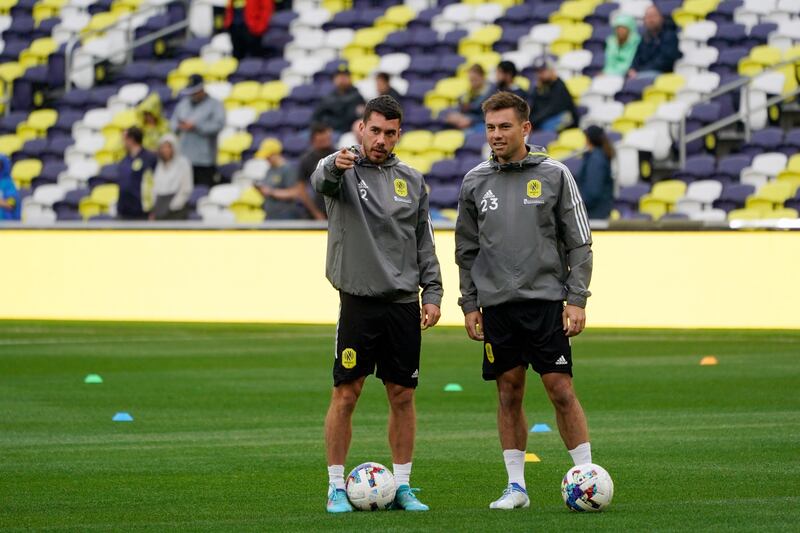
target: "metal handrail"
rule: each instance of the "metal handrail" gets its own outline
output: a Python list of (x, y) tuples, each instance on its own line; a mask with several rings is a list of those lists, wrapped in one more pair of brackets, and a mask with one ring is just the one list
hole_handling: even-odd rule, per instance
[(140, 46), (157, 40), (166, 35), (189, 27), (188, 14), (191, 6), (189, 0), (180, 0), (184, 5), (187, 17), (183, 20), (161, 29), (137, 40), (132, 39), (134, 29), (132, 23), (135, 17), (161, 11), (166, 7), (162, 5), (153, 5), (146, 8), (124, 16), (111, 25), (75, 35), (67, 43), (65, 50), (65, 90), (69, 90), (72, 84), (71, 82), (72, 74), (90, 68), (94, 68), (105, 60), (94, 60), (77, 68), (72, 68), (72, 62), (76, 47), (84, 38), (106, 33), (127, 26), (128, 40), (128, 45), (118, 52), (127, 54), (127, 62), (132, 61), (132, 53), (134, 49)]
[(745, 89), (740, 110), (733, 113), (689, 134), (686, 133), (686, 121), (689, 113), (684, 114), (681, 118), (678, 144), (679, 148), (679, 158), (680, 168), (685, 166), (687, 156), (686, 152), (688, 143), (700, 139), (709, 134), (740, 121), (745, 125), (745, 137), (749, 142), (750, 132), (749, 116), (752, 112), (767, 109), (775, 104), (792, 98), (800, 94), (800, 89), (768, 99), (766, 103), (754, 108), (750, 107), (750, 92), (753, 81), (763, 73), (772, 72), (790, 66), (800, 65), (800, 59), (790, 59), (771, 66), (755, 76), (738, 79), (719, 87), (696, 102), (693, 105), (709, 102), (713, 99), (736, 90)]

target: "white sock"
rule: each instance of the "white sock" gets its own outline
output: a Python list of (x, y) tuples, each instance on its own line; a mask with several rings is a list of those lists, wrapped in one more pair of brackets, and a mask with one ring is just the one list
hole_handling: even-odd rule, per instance
[(410, 477), (412, 466), (412, 461), (404, 464), (393, 464), (393, 473), (395, 478), (395, 482), (396, 486), (405, 485), (410, 485)]
[(523, 488), (526, 488), (524, 475), (525, 459), (525, 450), (510, 449), (508, 450), (504, 450), (503, 453), (505, 464), (508, 475), (508, 483), (516, 483)]
[(592, 463), (591, 446), (589, 442), (586, 442), (579, 445), (572, 450), (568, 450), (573, 460), (575, 466)]
[(330, 465), (326, 468), (328, 469), (329, 483), (332, 483), (336, 489), (345, 489), (345, 485), (343, 477), (344, 471), (344, 465)]

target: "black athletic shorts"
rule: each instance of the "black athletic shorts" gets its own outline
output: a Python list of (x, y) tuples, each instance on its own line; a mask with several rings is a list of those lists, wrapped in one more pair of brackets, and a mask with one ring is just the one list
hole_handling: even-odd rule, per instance
[(388, 382), (407, 387), (416, 387), (418, 382), (421, 342), (420, 307), (418, 302), (404, 303), (395, 303), (374, 298), (355, 296), (340, 292), (340, 314), (336, 336), (336, 349), (333, 373), (335, 386), (375, 373), (384, 383)]
[(514, 302), (483, 308), (484, 335), (483, 378), (487, 380), (494, 380), (499, 375), (515, 367), (531, 365), (537, 373), (542, 374), (557, 372), (572, 374), (572, 358), (570, 342), (563, 329), (562, 316), (564, 305), (561, 301), (530, 300), (518, 302)]

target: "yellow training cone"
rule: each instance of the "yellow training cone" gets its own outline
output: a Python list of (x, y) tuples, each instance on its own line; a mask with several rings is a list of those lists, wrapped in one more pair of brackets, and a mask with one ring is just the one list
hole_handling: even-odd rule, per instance
[(536, 454), (532, 453), (526, 453), (525, 456), (525, 462), (541, 462), (541, 460)]
[(702, 366), (708, 366), (717, 365), (718, 363), (718, 359), (714, 356), (706, 356), (701, 359), (700, 364)]

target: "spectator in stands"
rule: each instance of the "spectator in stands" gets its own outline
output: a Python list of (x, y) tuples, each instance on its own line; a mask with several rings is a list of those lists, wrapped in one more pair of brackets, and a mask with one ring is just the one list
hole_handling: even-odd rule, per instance
[(556, 132), (569, 127), (577, 123), (577, 113), (573, 99), (564, 81), (560, 79), (556, 71), (553, 59), (549, 57), (538, 58), (534, 65), (537, 75), (536, 83), (531, 93), (531, 120), (534, 130), (538, 130)]
[(495, 88), (495, 92), (500, 91), (510, 92), (518, 96), (527, 101), (528, 96), (526, 92), (516, 84), (515, 79), (518, 73), (516, 66), (513, 62), (506, 60), (500, 62), (496, 68), (495, 77), (496, 81)]
[(629, 78), (639, 77), (648, 78), (653, 78), (663, 73), (672, 72), (675, 62), (681, 57), (676, 26), (671, 17), (665, 18), (654, 4), (645, 10), (644, 21), (645, 31), (639, 44), (630, 69), (628, 73)]
[(177, 139), (174, 134), (168, 133), (161, 138), (158, 144), (157, 162), (153, 176), (153, 207), (148, 218), (152, 220), (179, 220), (186, 219), (188, 214), (187, 203), (193, 189), (193, 177), (192, 166), (188, 159), (181, 155)]
[(143, 190), (152, 176), (152, 172), (156, 165), (156, 158), (155, 154), (144, 149), (142, 145), (143, 139), (143, 134), (141, 129), (137, 127), (131, 127), (123, 132), (123, 142), (126, 154), (118, 166), (119, 199), (117, 206), (118, 218), (125, 220), (142, 220), (147, 218), (143, 203)]
[(229, 32), (233, 48), (233, 54), (236, 59), (240, 60), (246, 57), (261, 57), (263, 53), (261, 42), (263, 36), (267, 29), (275, 7), (273, 0), (228, 0), (225, 14), (224, 27)]
[(11, 175), (11, 160), (5, 155), (0, 155), (0, 221), (11, 221), (20, 220), (21, 208), (19, 195), (16, 187)]
[(338, 144), (338, 148), (348, 148), (352, 146), (357, 146), (361, 145), (363, 135), (360, 130), (359, 125), (361, 123), (361, 119), (357, 119), (352, 125), (350, 131), (340, 136)]
[(605, 47), (605, 62), (603, 73), (607, 75), (621, 76), (625, 76), (630, 69), (635, 55), (641, 39), (638, 30), (635, 18), (629, 15), (621, 14), (615, 17), (613, 21), (614, 32), (607, 37)]
[(277, 139), (269, 138), (263, 141), (254, 157), (267, 160), (270, 165), (264, 180), (255, 185), (265, 198), (264, 209), (269, 220), (289, 220), (306, 218), (306, 212), (314, 207), (305, 185), (297, 179), (296, 169), (286, 161), (282, 154), (282, 145)]
[(303, 183), (313, 201), (311, 206), (307, 206), (310, 217), (319, 220), (323, 220), (326, 218), (325, 213), (324, 197), (315, 193), (310, 186), (310, 180), (311, 176), (316, 169), (318, 162), (335, 151), (333, 144), (333, 131), (329, 125), (322, 123), (312, 123), (310, 130), (310, 146), (308, 150), (301, 155), (298, 164), (298, 180)]
[(589, 219), (608, 219), (613, 206), (613, 180), (611, 172), (611, 161), (615, 156), (614, 148), (603, 129), (592, 124), (585, 131), (588, 149), (583, 158), (582, 165), (576, 179), (582, 197), (584, 201)]
[(171, 123), (172, 130), (178, 134), (180, 142), (180, 151), (188, 158), (192, 165), (195, 184), (209, 186), (214, 186), (216, 171), (217, 143), (217, 136), (224, 126), (226, 117), (222, 103), (207, 95), (204, 89), (202, 76), (197, 75), (191, 75), (188, 88), (183, 91), (184, 96), (178, 104), (172, 116)]
[(376, 87), (378, 96), (385, 95), (391, 96), (398, 102), (402, 101), (402, 97), (398, 91), (393, 88), (390, 83), (390, 77), (387, 73), (383, 72), (376, 73)]
[(160, 139), (170, 131), (170, 126), (168, 121), (163, 117), (161, 100), (158, 93), (153, 92), (138, 105), (136, 109), (139, 118), (138, 122), (143, 134), (143, 147), (150, 151), (157, 151)]
[(321, 122), (330, 125), (336, 133), (343, 133), (348, 131), (353, 121), (359, 117), (364, 105), (364, 100), (358, 90), (353, 86), (350, 72), (343, 64), (333, 76), (334, 92), (322, 99), (316, 108), (312, 118), (313, 122)]
[(493, 88), (487, 80), (485, 71), (481, 65), (477, 64), (473, 64), (468, 70), (467, 74), (470, 86), (469, 90), (460, 98), (457, 111), (452, 111), (446, 114), (444, 122), (459, 129), (483, 131), (483, 113), (481, 108), (482, 102), (491, 95)]

